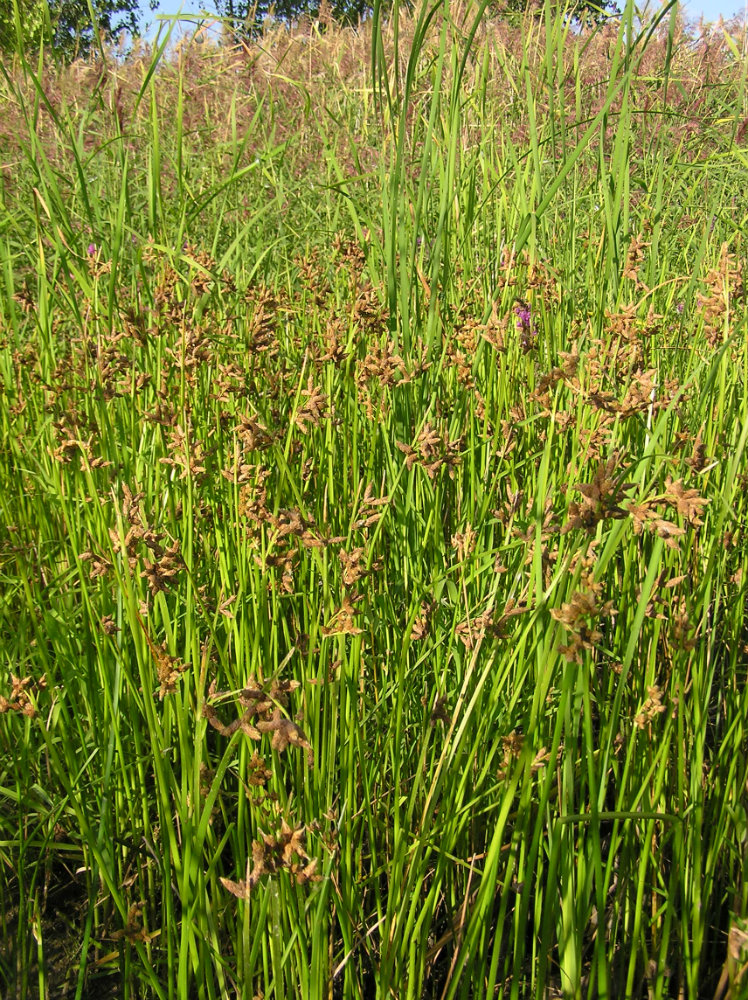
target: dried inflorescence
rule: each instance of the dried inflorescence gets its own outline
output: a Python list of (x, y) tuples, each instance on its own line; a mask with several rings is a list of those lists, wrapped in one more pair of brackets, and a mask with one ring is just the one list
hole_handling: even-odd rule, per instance
[(323, 350), (321, 351), (312, 343), (310, 350), (317, 364), (322, 364), (330, 362), (339, 367), (343, 366), (348, 360), (351, 354), (349, 343), (348, 323), (341, 317), (332, 317), (326, 325), (322, 333)]
[(329, 409), (327, 396), (321, 389), (314, 384), (314, 377), (310, 375), (305, 389), (300, 392), (300, 403), (293, 415), (293, 423), (305, 434), (312, 428), (319, 427), (322, 421), (327, 417)]
[(254, 465), (245, 464), (236, 469), (223, 471), (226, 478), (237, 480), (241, 485), (239, 492), (238, 515), (247, 519), (250, 536), (256, 539), (259, 535), (264, 524), (269, 522), (272, 515), (269, 506), (267, 483), (271, 473), (270, 469)]
[(106, 615), (101, 618), (99, 624), (105, 634), (111, 636), (116, 634), (121, 631), (121, 630), (111, 615)]
[(623, 270), (623, 277), (633, 282), (636, 288), (645, 291), (647, 290), (646, 286), (640, 276), (640, 269), (644, 261), (645, 255), (645, 250), (652, 244), (644, 241), (642, 233), (631, 238), (627, 252)]
[(516, 602), (510, 598), (501, 612), (497, 609), (489, 607), (473, 618), (469, 617), (458, 623), (455, 629), (455, 635), (468, 650), (472, 650), (481, 645), (485, 637), (498, 638), (504, 638), (507, 633), (507, 625), (511, 619), (529, 611), (529, 607), (524, 599)]
[(249, 899), (252, 890), (264, 876), (273, 876), (285, 871), (297, 885), (319, 880), (320, 876), (316, 874), (317, 859), (310, 859), (305, 846), (305, 838), (306, 828), (303, 824), (296, 828), (291, 828), (283, 818), (280, 831), (276, 835), (261, 834), (260, 839), (254, 841), (252, 847), (252, 861), (248, 861), (246, 879), (237, 882), (224, 877), (220, 879), (223, 886), (231, 893), (241, 899)]
[(246, 333), (250, 354), (263, 355), (266, 360), (277, 356), (280, 350), (280, 346), (277, 336), (277, 329), (282, 317), (282, 313), (286, 310), (286, 305), (276, 291), (263, 285), (248, 289), (245, 298), (251, 310), (246, 319)]
[(723, 337), (725, 320), (730, 310), (746, 301), (747, 288), (745, 279), (743, 262), (737, 259), (730, 251), (727, 242), (721, 245), (720, 258), (717, 266), (709, 270), (704, 280), (706, 291), (697, 293), (697, 303), (704, 319), (705, 331), (712, 345), (717, 346)]
[(710, 500), (701, 496), (695, 488), (686, 488), (682, 480), (673, 481), (668, 475), (663, 493), (627, 503), (627, 513), (632, 517), (634, 533), (638, 535), (645, 529), (663, 538), (667, 547), (677, 548), (679, 539), (685, 535), (686, 529), (662, 516), (671, 511), (674, 512), (690, 526), (697, 529), (703, 525), (702, 515)]
[(620, 473), (620, 456), (615, 452), (607, 461), (598, 463), (591, 482), (577, 484), (572, 488), (583, 496), (581, 504), (573, 501), (569, 504), (568, 519), (562, 528), (562, 533), (581, 528), (592, 532), (602, 520), (619, 519), (626, 516), (626, 510), (620, 506), (626, 494), (636, 484), (623, 482), (623, 478)]
[(356, 623), (356, 617), (360, 610), (356, 607), (363, 599), (362, 595), (355, 593), (345, 593), (341, 605), (333, 613), (327, 624), (321, 627), (320, 631), (324, 636), (343, 635), (349, 635), (354, 636), (362, 634), (363, 630)]
[(153, 595), (166, 590), (183, 567), (183, 562), (179, 553), (180, 543), (176, 539), (168, 548), (164, 549), (159, 546), (154, 546), (153, 550), (157, 557), (153, 562), (147, 558), (143, 559), (143, 569), (141, 577), (146, 579)]
[(386, 509), (391, 500), (391, 496), (376, 496), (374, 490), (374, 484), (369, 482), (366, 486), (362, 497), (351, 525), (354, 530), (363, 531), (364, 537), (368, 537), (368, 529), (376, 525), (383, 516)]
[(29, 718), (33, 718), (36, 714), (35, 695), (46, 687), (46, 680), (42, 677), (38, 681), (29, 676), (21, 678), (11, 673), (11, 689), (9, 697), (0, 696), (0, 714), (11, 712), (17, 712)]
[(144, 923), (143, 912), (145, 908), (145, 903), (141, 901), (132, 904), (128, 910), (124, 928), (116, 930), (109, 936), (109, 940), (116, 942), (124, 940), (131, 944), (138, 942), (143, 942), (147, 943), (159, 936), (160, 930), (149, 933)]
[(452, 548), (456, 551), (459, 562), (465, 562), (469, 560), (475, 550), (477, 539), (477, 535), (471, 524), (467, 523), (463, 532), (456, 532), (452, 535), (451, 544)]
[(367, 418), (371, 420), (383, 417), (387, 409), (387, 390), (405, 381), (407, 377), (407, 369), (403, 358), (395, 352), (393, 343), (388, 340), (382, 344), (372, 343), (364, 359), (357, 362), (354, 377), (358, 392), (358, 399), (365, 409)]
[(448, 337), (445, 346), (445, 353), (448, 363), (456, 373), (458, 382), (467, 390), (474, 390), (476, 385), (473, 373), (473, 367), (476, 355), (479, 335), (485, 332), (485, 328), (473, 314), (468, 311), (469, 301), (462, 301), (454, 317), (451, 328), (452, 336)]
[(629, 418), (641, 413), (654, 413), (670, 405), (673, 386), (662, 387), (658, 385), (658, 372), (654, 369), (646, 371), (637, 371), (632, 374), (630, 382), (622, 399), (618, 400), (611, 394), (595, 390), (588, 392), (587, 397), (590, 404), (595, 408), (623, 418)]
[(271, 748), (280, 753), (290, 746), (307, 749), (309, 763), (313, 764), (313, 754), (307, 737), (297, 724), (283, 715), (281, 709), (288, 705), (290, 694), (298, 688), (300, 682), (274, 680), (266, 689), (250, 678), (248, 686), (237, 694), (239, 702), (246, 709), (240, 717), (227, 724), (222, 723), (212, 702), (226, 693), (216, 691), (215, 681), (211, 683), (206, 701), (203, 706), (203, 714), (213, 728), (225, 736), (230, 736), (239, 729), (252, 740), (259, 741), (264, 733), (271, 734)]
[(159, 696), (162, 701), (167, 694), (172, 694), (176, 691), (178, 681), (188, 668), (187, 664), (177, 657), (170, 655), (167, 651), (167, 644), (165, 640), (161, 645), (157, 646), (151, 642), (149, 643), (156, 665), (159, 683)]
[(430, 480), (434, 480), (441, 468), (445, 467), (450, 479), (454, 478), (463, 446), (463, 438), (450, 439), (446, 428), (439, 430), (427, 421), (417, 436), (414, 447), (402, 442), (396, 442), (396, 446), (405, 456), (406, 469), (411, 470), (417, 463), (427, 474)]
[(243, 452), (254, 451), (263, 451), (269, 449), (278, 438), (277, 432), (273, 432), (262, 422), (254, 416), (241, 415), (235, 429), (236, 437), (241, 445)]
[[(371, 557), (369, 530), (380, 521), (390, 500), (388, 496), (376, 497), (373, 484), (369, 483), (352, 513), (350, 524), (351, 530), (361, 532), (363, 543), (352, 548), (342, 548), (337, 552), (341, 567), (341, 579), (343, 594), (339, 604), (332, 612), (327, 621), (320, 629), (322, 636), (329, 637), (339, 635), (359, 636), (363, 631), (357, 621), (363, 610), (364, 594), (359, 592), (359, 586), (382, 569), (383, 561)], [(338, 544), (347, 541), (343, 536), (327, 539), (325, 544)]]
[(112, 563), (107, 557), (100, 553), (95, 553), (92, 549), (88, 549), (80, 554), (80, 560), (84, 563), (90, 563), (89, 575), (91, 580), (106, 576), (112, 567)]
[[(133, 493), (127, 485), (122, 484), (123, 498), (121, 508), (122, 518), (126, 523), (127, 529), (123, 539), (118, 531), (112, 528), (109, 533), (114, 552), (123, 554), (126, 558), (130, 569), (134, 570), (142, 559), (141, 578), (146, 579), (153, 595), (170, 588), (184, 567), (184, 563), (180, 554), (180, 542), (175, 538), (169, 546), (164, 546), (165, 533), (157, 531), (148, 524), (143, 508), (144, 492)], [(102, 575), (109, 567), (108, 561), (87, 551), (81, 558), (91, 560), (97, 575)], [(141, 556), (141, 548), (145, 548), (148, 553)]]
[(334, 235), (332, 242), (332, 249), (338, 271), (342, 271), (353, 279), (361, 279), (366, 262), (366, 251), (359, 241), (350, 237), (344, 232), (339, 232)]
[(388, 333), (389, 313), (376, 289), (371, 283), (367, 282), (359, 287), (354, 272), (353, 279), (356, 293), (351, 310), (351, 322), (358, 331), (360, 338), (373, 343), (379, 338)]
[(696, 647), (698, 629), (689, 616), (687, 598), (681, 595), (674, 598), (669, 617), (669, 637), (674, 648), (688, 653)]
[(348, 552), (342, 548), (338, 554), (343, 568), (342, 581), (345, 587), (353, 587), (372, 573), (378, 571), (382, 565), (381, 560), (375, 561), (367, 568), (367, 554), (364, 546), (359, 546)]
[(706, 447), (703, 440), (703, 425), (699, 430), (695, 439), (691, 439), (691, 435), (684, 431), (684, 437), (685, 441), (692, 441), (691, 455), (685, 459), (685, 463), (695, 474), (703, 471), (709, 463)]
[(652, 723), (657, 716), (667, 710), (667, 706), (663, 702), (664, 691), (658, 686), (654, 685), (647, 688), (647, 692), (648, 696), (642, 707), (635, 717), (634, 724), (641, 730), (650, 728)]
[(557, 608), (551, 608), (551, 617), (561, 624), (569, 636), (569, 643), (558, 647), (559, 651), (569, 663), (581, 663), (584, 650), (593, 651), (602, 638), (602, 633), (598, 627), (599, 619), (609, 617), (614, 607), (613, 601), (603, 599), (604, 587), (602, 581), (595, 581), (591, 574), (585, 574), (580, 581), (580, 585), (574, 592), (571, 599)]
[(113, 463), (100, 457), (94, 456), (92, 449), (93, 434), (89, 434), (88, 438), (84, 439), (80, 427), (73, 426), (70, 418), (63, 415), (60, 420), (53, 423), (57, 436), (57, 446), (49, 451), (53, 458), (63, 464), (69, 464), (75, 456), (80, 458), (80, 470), (83, 472), (89, 469), (107, 468), (112, 467)]
[(422, 602), (418, 612), (414, 620), (410, 635), (411, 641), (418, 641), (424, 639), (429, 633), (432, 617), (437, 607), (436, 602)]
[[(526, 735), (513, 729), (509, 734), (503, 737), (501, 741), (503, 754), (503, 759), (497, 774), (498, 781), (503, 781), (508, 777), (512, 769), (519, 760), (524, 750), (526, 742)], [(543, 746), (534, 752), (530, 767), (530, 773), (534, 775), (547, 765), (550, 759), (550, 752)]]
[(328, 280), (326, 269), (320, 258), (320, 252), (318, 248), (314, 248), (304, 256), (297, 259), (296, 262), (302, 286), (306, 294), (307, 300), (317, 311), (325, 306), (332, 289)]
[(570, 352), (559, 352), (560, 365), (556, 366), (547, 374), (540, 377), (535, 390), (531, 397), (549, 407), (552, 402), (550, 395), (550, 391), (555, 389), (559, 384), (564, 384), (575, 393), (579, 393), (581, 389), (577, 374), (580, 362), (579, 352), (575, 349)]
[[(166, 359), (171, 363), (172, 368), (189, 386), (195, 386), (201, 371), (212, 358), (214, 349), (209, 325), (183, 324), (179, 338), (173, 347), (169, 346), (165, 348)], [(210, 322), (206, 319), (205, 323)]]
[[(188, 305), (184, 297), (184, 286), (180, 275), (170, 263), (164, 262), (161, 267), (161, 271), (153, 286), (153, 300), (158, 325), (162, 330), (171, 327), (179, 328), (187, 312)], [(144, 263), (155, 264), (158, 259), (158, 253), (151, 247), (146, 247), (143, 253)]]

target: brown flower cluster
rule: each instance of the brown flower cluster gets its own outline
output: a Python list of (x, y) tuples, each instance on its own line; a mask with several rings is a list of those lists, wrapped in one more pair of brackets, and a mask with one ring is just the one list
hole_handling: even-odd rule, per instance
[[(390, 500), (388, 496), (376, 497), (373, 484), (369, 483), (352, 513), (351, 522), (352, 530), (361, 532), (365, 544), (349, 549), (339, 549), (338, 556), (342, 568), (341, 579), (344, 590), (342, 601), (319, 631), (323, 636), (346, 635), (357, 636), (363, 632), (356, 619), (362, 610), (363, 595), (357, 591), (357, 586), (382, 568), (382, 561), (370, 557), (369, 529), (380, 521)], [(337, 537), (329, 540), (335, 543), (345, 542), (345, 538)]]
[(645, 529), (664, 539), (667, 547), (677, 548), (679, 538), (685, 535), (687, 529), (662, 516), (668, 512), (674, 512), (691, 527), (698, 528), (703, 525), (702, 513), (710, 500), (701, 496), (696, 489), (686, 487), (682, 479), (674, 481), (668, 476), (662, 493), (637, 501), (629, 500), (626, 512), (632, 517), (634, 533), (640, 535)]
[(410, 635), (411, 641), (419, 641), (425, 638), (429, 634), (432, 617), (437, 607), (436, 602), (422, 602), (414, 620)]
[(173, 694), (177, 688), (177, 683), (184, 672), (188, 669), (188, 665), (176, 657), (169, 654), (166, 648), (166, 640), (158, 647), (150, 641), (149, 643), (156, 665), (159, 684), (159, 696), (162, 701), (167, 694)]
[(592, 532), (601, 521), (609, 519), (619, 519), (625, 517), (627, 512), (620, 505), (626, 494), (636, 484), (623, 482), (623, 478), (620, 473), (620, 456), (615, 452), (607, 461), (598, 463), (591, 482), (577, 484), (572, 488), (583, 496), (580, 504), (575, 501), (570, 502), (568, 512), (568, 520), (561, 529), (562, 533), (580, 528)]
[(328, 401), (326, 396), (314, 383), (314, 378), (310, 375), (305, 389), (301, 391), (299, 407), (294, 411), (293, 420), (296, 426), (305, 434), (312, 428), (317, 428), (328, 413)]
[(402, 442), (396, 442), (396, 446), (405, 456), (406, 468), (410, 471), (416, 464), (422, 467), (432, 482), (444, 466), (450, 478), (454, 479), (463, 447), (463, 438), (449, 439), (446, 428), (439, 431), (430, 422), (426, 422), (417, 436), (414, 447)]
[(705, 331), (712, 345), (716, 346), (723, 340), (725, 320), (730, 309), (745, 302), (747, 290), (743, 262), (738, 260), (731, 254), (727, 243), (722, 243), (719, 262), (716, 267), (709, 270), (704, 280), (706, 290), (697, 294), (697, 303), (704, 319)]
[(11, 673), (11, 689), (9, 698), (0, 695), (0, 714), (11, 712), (17, 712), (29, 718), (33, 718), (36, 714), (35, 702), (32, 696), (46, 687), (46, 680), (42, 678), (36, 682), (29, 676), (22, 678)]
[[(498, 781), (504, 781), (510, 774), (512, 769), (521, 756), (525, 746), (526, 738), (523, 733), (514, 730), (502, 738), (503, 759), (497, 774)], [(534, 753), (529, 772), (534, 775), (547, 765), (550, 758), (550, 753), (546, 747), (542, 747)]]
[(584, 650), (593, 651), (603, 636), (596, 624), (602, 618), (610, 616), (614, 606), (612, 601), (602, 599), (604, 587), (602, 582), (595, 582), (591, 574), (584, 574), (580, 582), (581, 587), (574, 592), (570, 601), (562, 604), (560, 608), (551, 610), (551, 616), (561, 624), (570, 637), (568, 644), (559, 646), (559, 651), (567, 661), (581, 664)]
[[(141, 492), (134, 494), (127, 485), (123, 483), (122, 517), (128, 527), (123, 539), (117, 530), (110, 528), (110, 536), (115, 552), (123, 552), (131, 569), (135, 569), (139, 562), (141, 544), (148, 552), (149, 556), (143, 556), (141, 577), (147, 580), (152, 595), (168, 589), (185, 565), (179, 554), (180, 546), (179, 540), (175, 539), (169, 546), (164, 546), (165, 533), (157, 531), (148, 524), (141, 504), (145, 495)], [(84, 557), (90, 557), (90, 553), (84, 553)]]
[(481, 644), (486, 636), (494, 638), (503, 638), (506, 634), (506, 626), (511, 619), (527, 612), (529, 608), (525, 600), (516, 601), (509, 599), (501, 613), (497, 609), (488, 608), (473, 618), (467, 618), (459, 623), (455, 629), (455, 635), (468, 650), (472, 650)]
[(213, 728), (226, 737), (241, 729), (251, 740), (260, 741), (263, 734), (271, 734), (271, 748), (280, 753), (292, 746), (307, 750), (309, 763), (313, 764), (313, 755), (309, 741), (300, 727), (284, 715), (282, 710), (288, 706), (290, 694), (299, 687), (299, 682), (294, 680), (285, 681), (273, 680), (266, 690), (251, 677), (248, 686), (238, 693), (238, 700), (245, 710), (240, 717), (227, 724), (222, 722), (212, 702), (226, 695), (226, 692), (217, 692), (215, 681), (211, 682), (207, 699), (203, 706), (203, 714)]
[(634, 722), (637, 728), (641, 730), (649, 728), (656, 717), (667, 710), (667, 706), (663, 702), (663, 698), (664, 692), (659, 686), (655, 685), (647, 688), (648, 697), (635, 717)]
[(651, 244), (644, 241), (642, 234), (631, 238), (627, 252), (623, 270), (623, 277), (633, 282), (637, 289), (646, 291), (647, 288), (640, 276), (640, 269), (645, 257), (645, 251)]
[(51, 450), (52, 457), (57, 461), (63, 464), (69, 464), (74, 457), (78, 456), (80, 460), (80, 468), (81, 472), (91, 469), (111, 467), (113, 463), (93, 455), (92, 448), (93, 435), (89, 434), (88, 438), (84, 439), (79, 428), (71, 427), (69, 418), (63, 415), (60, 420), (53, 423), (57, 436), (58, 446)]
[(303, 824), (296, 828), (291, 828), (283, 818), (280, 831), (274, 835), (261, 834), (260, 839), (253, 841), (251, 864), (248, 860), (246, 878), (240, 882), (221, 877), (220, 882), (229, 892), (241, 899), (249, 899), (252, 890), (263, 876), (273, 876), (285, 870), (298, 886), (311, 881), (317, 881), (322, 877), (316, 874), (317, 859), (310, 859), (305, 847), (305, 837), (306, 829)]

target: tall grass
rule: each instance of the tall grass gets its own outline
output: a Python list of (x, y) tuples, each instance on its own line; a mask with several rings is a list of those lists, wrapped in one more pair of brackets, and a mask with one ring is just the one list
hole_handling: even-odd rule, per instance
[(0, 614), (0, 982), (7, 997), (613, 997), (740, 997), (748, 964), (746, 522), (748, 367), (745, 270), (746, 69), (739, 36), (687, 34), (675, 7), (640, 25), (630, 4), (619, 22), (579, 33), (552, 5), (515, 23), (439, 2), (359, 29), (272, 29), (251, 45), (160, 45), (123, 63), (111, 57), (66, 68), (20, 54), (3, 68), (5, 149), (1, 191)]

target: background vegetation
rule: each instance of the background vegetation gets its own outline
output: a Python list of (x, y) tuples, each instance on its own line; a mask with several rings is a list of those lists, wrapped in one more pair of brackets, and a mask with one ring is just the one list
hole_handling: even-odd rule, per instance
[[(0, 9), (0, 51), (11, 55), (18, 47), (28, 52), (43, 43), (54, 57), (65, 61), (89, 55), (92, 49), (108, 44), (126, 45), (139, 38), (143, 30), (145, 9), (142, 0), (5, 0)], [(233, 41), (255, 37), (265, 30), (269, 21), (289, 26), (303, 19), (319, 20), (323, 27), (334, 21), (340, 25), (355, 25), (371, 16), (375, 8), (388, 15), (392, 13), (397, 18), (400, 5), (413, 13), (413, 4), (392, 5), (391, 1), (373, 3), (369, 0), (229, 0), (210, 0), (202, 8), (208, 20), (213, 13), (220, 22), (225, 35)], [(613, 0), (580, 0), (570, 11), (577, 20), (600, 22), (608, 15), (620, 12)], [(534, 0), (509, 0), (505, 5), (492, 2), (488, 5), (493, 12), (521, 12), (538, 6)], [(157, 12), (160, 0), (148, 0), (148, 10)]]
[(719, 997), (744, 995), (748, 936), (746, 529), (748, 366), (745, 271), (747, 90), (744, 35), (685, 33), (676, 11), (638, 28), (630, 6), (620, 24), (577, 32), (553, 9), (514, 25), (441, 3), (384, 23), (378, 8), (367, 31), (277, 27), (234, 48), (185, 41), (121, 61), (107, 55), (67, 66), (18, 53), (2, 73), (0, 250), (0, 993), (9, 997)]
[[(140, 0), (4, 0), (0, 13), (0, 51), (10, 55), (19, 47), (29, 52), (44, 43), (55, 56), (68, 61), (73, 58), (87, 55), (93, 46), (116, 42), (124, 34), (136, 39), (142, 26), (142, 13)], [(149, 0), (149, 6), (152, 11), (157, 7), (158, 0)]]

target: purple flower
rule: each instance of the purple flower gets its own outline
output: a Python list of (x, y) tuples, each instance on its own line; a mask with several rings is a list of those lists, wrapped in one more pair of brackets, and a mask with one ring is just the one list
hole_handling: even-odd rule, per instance
[(514, 310), (516, 316), (518, 317), (516, 325), (517, 329), (522, 330), (528, 330), (531, 326), (531, 312), (528, 306), (521, 304), (523, 305), (517, 305)]
[(676, 306), (676, 309), (679, 314), (682, 314), (684, 310), (684, 303), (682, 302), (678, 302)]
[(516, 327), (520, 334), (520, 342), (523, 352), (527, 353), (532, 350), (535, 346), (538, 334), (537, 329), (532, 321), (532, 316), (530, 306), (523, 302), (518, 302), (514, 308), (514, 313), (517, 318)]
[(87, 252), (90, 257), (94, 256), (97, 251), (97, 247), (95, 243), (90, 243), (87, 248)]

